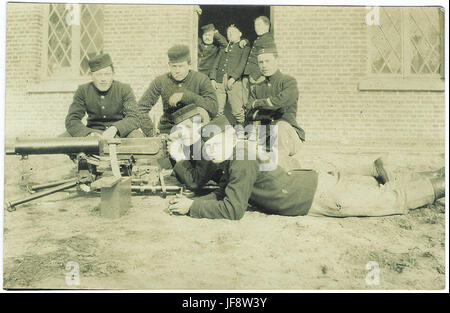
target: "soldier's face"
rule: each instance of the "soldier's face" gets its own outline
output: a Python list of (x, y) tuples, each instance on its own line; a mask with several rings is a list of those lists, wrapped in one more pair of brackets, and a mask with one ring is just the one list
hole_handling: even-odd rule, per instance
[(278, 69), (278, 65), (277, 58), (274, 54), (270, 53), (264, 53), (266, 54), (261, 54), (257, 56), (258, 61), (258, 65), (262, 74), (265, 76), (272, 76)]
[(107, 91), (111, 86), (113, 81), (114, 75), (114, 73), (111, 66), (108, 66), (108, 67), (101, 69), (90, 74), (95, 87), (101, 91)]
[(241, 37), (241, 33), (238, 29), (234, 27), (229, 27), (227, 31), (227, 37), (229, 41), (235, 43), (240, 41)]
[(265, 24), (262, 20), (258, 19), (259, 20), (255, 20), (254, 25), (256, 34), (259, 36), (265, 34), (263, 33), (267, 33), (269, 30), (269, 25)]
[(220, 133), (216, 135), (210, 139), (204, 144), (203, 149), (203, 153), (205, 154), (206, 158), (210, 160), (214, 163), (220, 163), (228, 159), (232, 156), (234, 147), (235, 147), (237, 139), (236, 138), (236, 134), (234, 128), (230, 126), (226, 128), (225, 132)]
[(214, 31), (212, 30), (210, 31), (204, 32), (202, 36), (202, 39), (205, 44), (209, 44), (208, 45), (213, 43), (214, 35)]
[(182, 81), (187, 75), (189, 71), (190, 65), (188, 61), (182, 61), (184, 62), (173, 63), (169, 62), (169, 70), (173, 78), (177, 81)]

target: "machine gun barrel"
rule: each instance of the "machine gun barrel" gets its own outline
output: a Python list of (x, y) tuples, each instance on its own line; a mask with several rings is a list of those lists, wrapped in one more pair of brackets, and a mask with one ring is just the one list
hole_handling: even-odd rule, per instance
[(13, 147), (8, 147), (5, 154), (10, 155), (14, 154), (23, 155), (48, 154), (59, 154), (80, 153), (82, 152), (90, 154), (99, 154), (100, 148), (100, 141), (98, 138), (88, 137), (71, 137), (67, 138), (50, 138), (17, 140)]

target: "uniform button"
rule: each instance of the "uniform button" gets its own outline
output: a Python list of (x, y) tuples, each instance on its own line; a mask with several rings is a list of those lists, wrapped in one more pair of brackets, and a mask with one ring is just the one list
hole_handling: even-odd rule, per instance
[(102, 94), (101, 99), (104, 99), (104, 96)]
[(104, 105), (103, 107), (102, 105), (102, 109), (105, 109)]
[(282, 193), (286, 194), (289, 192), (285, 189), (280, 190), (282, 191)]
[(103, 118), (106, 118), (106, 115), (104, 115)]

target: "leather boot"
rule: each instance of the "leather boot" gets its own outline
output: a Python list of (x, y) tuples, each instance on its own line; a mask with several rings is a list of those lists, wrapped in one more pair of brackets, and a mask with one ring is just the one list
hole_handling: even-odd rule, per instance
[(438, 178), (431, 178), (429, 179), (432, 185), (434, 192), (435, 197), (435, 201), (445, 196), (445, 177), (440, 177)]

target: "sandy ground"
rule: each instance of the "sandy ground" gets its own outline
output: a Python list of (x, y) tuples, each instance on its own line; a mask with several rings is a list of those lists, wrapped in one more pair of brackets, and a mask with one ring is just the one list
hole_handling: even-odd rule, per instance
[[(165, 211), (170, 197), (164, 199), (157, 196), (133, 196), (131, 209), (128, 214), (118, 219), (111, 220), (100, 217), (98, 206), (100, 199), (98, 195), (84, 196), (73, 190), (62, 192), (17, 207), (17, 212), (4, 212), (4, 288), (195, 289), (429, 289), (445, 289), (445, 201), (403, 215), (373, 218), (282, 217), (249, 210), (241, 221), (194, 219), (183, 216), (171, 216)], [(75, 172), (74, 165), (64, 155), (49, 156), (30, 156), (28, 161), (22, 163), (17, 156), (5, 156), (5, 198), (15, 200), (27, 195), (23, 187), (26, 182), (39, 183), (70, 177)], [(444, 166), (444, 156), (439, 154), (390, 153), (389, 158), (401, 170), (431, 170)], [(349, 162), (360, 157), (371, 157), (375, 155), (310, 153), (310, 160), (328, 166)], [(371, 261), (378, 262), (380, 270), (380, 283), (373, 286), (366, 284), (366, 264)], [(65, 267), (69, 261), (78, 262), (80, 270), (80, 284), (71, 286), (66, 284), (66, 276), (71, 271)]]

